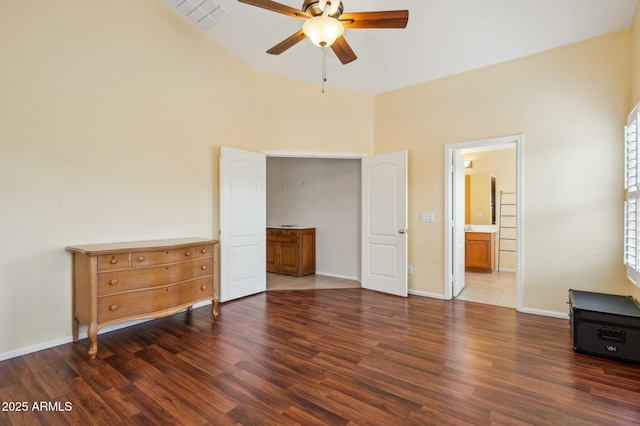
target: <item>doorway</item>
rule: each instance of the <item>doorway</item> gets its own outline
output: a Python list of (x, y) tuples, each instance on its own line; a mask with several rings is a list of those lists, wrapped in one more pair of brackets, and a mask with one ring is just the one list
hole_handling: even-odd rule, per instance
[[(267, 156), (266, 179), (266, 222), (268, 227), (277, 227), (282, 225), (315, 228), (315, 273), (319, 275), (361, 281), (361, 266), (361, 159), (288, 157)], [(297, 279), (298, 282), (310, 280)]]
[[(369, 289), (407, 297), (408, 292), (407, 285), (407, 241), (408, 151), (400, 151), (370, 156), (343, 154), (262, 152), (258, 153), (222, 146), (220, 158), (220, 301), (224, 302), (264, 291), (266, 290), (266, 183), (266, 157), (349, 158), (360, 158), (361, 168), (361, 239), (360, 243), (362, 287)], [(255, 205), (242, 202), (250, 198)]]
[[(487, 293), (502, 291), (509, 285), (515, 285), (515, 299), (506, 304), (518, 310), (522, 310), (522, 234), (523, 218), (522, 211), (523, 139), (522, 135), (511, 136), (449, 144), (445, 146), (445, 215), (448, 219), (445, 224), (445, 299), (449, 300), (454, 298), (489, 303), (498, 297)], [(470, 211), (466, 208), (471, 202), (463, 183), (465, 176), (474, 175), (481, 181), (487, 175), (486, 194), (480, 195), (479, 200), (486, 200), (486, 210), (476, 206)], [(466, 262), (465, 246), (472, 247), (474, 251), (470, 253), (473, 259), (476, 255), (475, 249), (482, 246), (480, 242), (469, 242), (476, 238), (486, 241), (487, 252), (491, 254), (491, 267), (480, 271), (468, 268)], [(515, 179), (500, 178), (500, 174), (507, 176), (504, 171), (497, 176), (489, 159), (502, 157), (491, 156), (490, 151), (512, 150), (506, 158), (515, 158), (511, 167), (515, 167)], [(503, 195), (502, 203), (513, 205), (501, 211), (501, 191)], [(498, 304), (505, 306), (505, 301), (501, 300)], [(461, 191), (465, 191), (465, 196), (461, 196)], [(463, 164), (467, 166), (467, 174)], [(512, 229), (507, 232), (507, 226)], [(485, 298), (480, 297), (481, 292)]]

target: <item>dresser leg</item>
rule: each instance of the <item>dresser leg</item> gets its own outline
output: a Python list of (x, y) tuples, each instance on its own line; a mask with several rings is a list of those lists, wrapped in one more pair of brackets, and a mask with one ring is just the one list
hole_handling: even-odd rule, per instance
[(90, 359), (95, 359), (95, 358), (97, 354), (97, 332), (98, 330), (97, 323), (93, 322), (89, 325), (88, 332), (88, 337), (90, 341), (91, 345), (91, 346), (88, 352), (88, 355)]
[(216, 297), (212, 302), (212, 315), (214, 319), (217, 319), (219, 313), (217, 310), (218, 300)]

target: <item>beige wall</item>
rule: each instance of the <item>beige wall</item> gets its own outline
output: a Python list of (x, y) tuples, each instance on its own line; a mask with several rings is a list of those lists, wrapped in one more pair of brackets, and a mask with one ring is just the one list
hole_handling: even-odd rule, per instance
[(636, 9), (632, 27), (631, 28), (631, 43), (632, 53), (631, 57), (632, 61), (632, 92), (631, 101), (629, 107), (630, 111), (636, 104), (640, 102), (640, 4)]
[(2, 70), (0, 77), (0, 186), (1, 190), (0, 229), (0, 359), (14, 352), (67, 341), (71, 334), (71, 258), (63, 247), (74, 244), (139, 240), (189, 236), (214, 237), (218, 235), (218, 155), (221, 144), (248, 149), (373, 152), (373, 97), (331, 89), (321, 95), (319, 86), (257, 75), (160, 0), (67, 0), (57, 3), (28, 0), (6, 4), (0, 14)]
[[(508, 62), (380, 95), (376, 99), (376, 152), (409, 149), (409, 213), (410, 223), (409, 256), (415, 272), (410, 278), (410, 288), (417, 291), (444, 294), (444, 236), (443, 211), (444, 189), (444, 144), (516, 134), (524, 134), (524, 307), (531, 310), (565, 313), (569, 288), (628, 294), (629, 288), (621, 262), (622, 196), (622, 144), (620, 138), (630, 100), (630, 31), (625, 30), (594, 39)], [(419, 223), (420, 211), (435, 211), (437, 220), (434, 224)]]

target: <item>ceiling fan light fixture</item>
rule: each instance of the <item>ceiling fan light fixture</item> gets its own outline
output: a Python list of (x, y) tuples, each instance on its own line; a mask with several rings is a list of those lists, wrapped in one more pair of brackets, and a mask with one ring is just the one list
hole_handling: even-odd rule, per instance
[(326, 16), (317, 16), (307, 20), (303, 26), (303, 32), (316, 46), (323, 47), (331, 46), (344, 32), (344, 28), (341, 22), (334, 18)]

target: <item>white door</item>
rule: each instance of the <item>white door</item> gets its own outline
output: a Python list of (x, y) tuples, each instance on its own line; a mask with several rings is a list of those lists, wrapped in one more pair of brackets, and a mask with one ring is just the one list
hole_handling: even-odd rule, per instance
[(405, 297), (408, 295), (407, 281), (407, 185), (408, 155), (407, 151), (402, 151), (362, 158), (362, 287)]
[(464, 287), (465, 283), (465, 233), (464, 229), (465, 223), (465, 185), (464, 158), (460, 150), (454, 150), (452, 158), (453, 164), (451, 168), (452, 172), (452, 181), (453, 189), (452, 193), (453, 219), (451, 228), (454, 253), (452, 257), (453, 279), (453, 297), (457, 297)]
[(266, 158), (263, 154), (226, 147), (221, 147), (220, 165), (220, 300), (223, 302), (265, 291), (266, 287)]

